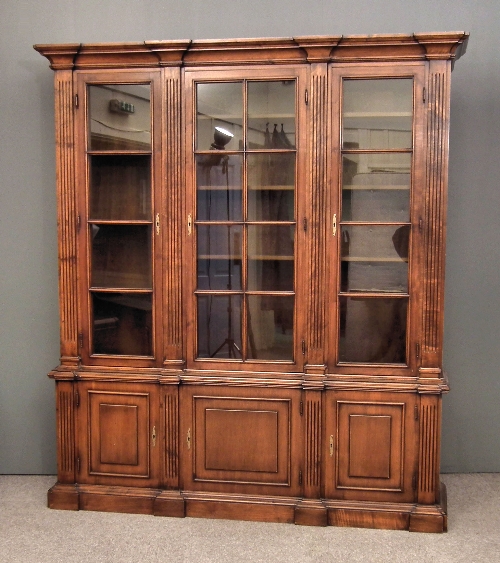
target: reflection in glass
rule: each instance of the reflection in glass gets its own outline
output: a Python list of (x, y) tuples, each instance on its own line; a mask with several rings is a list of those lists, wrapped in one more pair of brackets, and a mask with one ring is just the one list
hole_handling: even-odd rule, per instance
[(253, 221), (294, 221), (294, 216), (295, 157), (295, 153), (259, 153), (248, 155), (248, 220)]
[(403, 78), (401, 79), (344, 79), (343, 84), (343, 107), (342, 118), (343, 126), (342, 130), (343, 148), (376, 149), (399, 149), (412, 147), (413, 91), (413, 79)]
[(88, 86), (89, 106), (89, 150), (151, 150), (151, 90), (149, 84), (101, 84)]
[(196, 156), (197, 176), (197, 219), (207, 221), (213, 220), (242, 221), (242, 157), (238, 155), (222, 155), (218, 153), (200, 155)]
[(104, 293), (93, 293), (92, 298), (92, 328), (93, 354), (152, 356), (152, 300), (150, 294)]
[(151, 257), (151, 229), (149, 225), (98, 225), (94, 224), (90, 226), (92, 259), (91, 264), (91, 286), (96, 287), (137, 288), (152, 288)]
[(273, 189), (282, 190), (293, 190), (295, 183), (295, 153), (269, 153), (250, 153), (248, 157), (248, 182), (249, 190)]
[[(197, 204), (196, 216), (197, 246), (197, 357), (227, 360), (293, 360), (294, 265), (294, 226), (295, 216), (296, 132), (295, 111), (296, 81), (243, 81), (237, 82), (196, 84), (196, 170)], [(248, 295), (248, 292), (262, 292), (258, 295)]]
[(408, 254), (410, 229), (408, 225), (398, 226), (343, 226), (341, 230), (341, 291), (361, 291), (408, 292)]
[(285, 80), (283, 81), (253, 81), (248, 83), (248, 149), (295, 149), (295, 80)]
[(406, 364), (406, 331), (408, 302), (407, 298), (365, 298), (340, 296), (340, 333), (339, 356), (340, 362), (359, 363), (391, 363)]
[(197, 358), (231, 358), (242, 359), (241, 328), (241, 295), (198, 295), (197, 319), (198, 333), (197, 341), (198, 345)]
[(294, 241), (295, 225), (248, 225), (248, 289), (259, 291), (294, 291)]
[(250, 359), (277, 360), (293, 360), (293, 326), (294, 296), (256, 295), (247, 296), (248, 304), (248, 355)]
[(342, 208), (342, 220), (347, 221), (380, 221), (403, 222), (409, 221), (411, 169), (411, 154), (385, 154), (379, 153), (343, 155)]
[(215, 127), (220, 127), (230, 132), (233, 136), (225, 146), (225, 150), (241, 150), (243, 115), (243, 93), (241, 81), (232, 83), (197, 83), (196, 88), (197, 130), (196, 149), (202, 151), (213, 150)]
[(198, 289), (229, 290), (241, 290), (242, 260), (242, 226), (210, 225), (199, 225), (197, 230), (198, 254), (197, 266), (198, 282)]
[(90, 159), (90, 218), (94, 220), (146, 220), (151, 218), (151, 183), (150, 156), (126, 155), (92, 155)]

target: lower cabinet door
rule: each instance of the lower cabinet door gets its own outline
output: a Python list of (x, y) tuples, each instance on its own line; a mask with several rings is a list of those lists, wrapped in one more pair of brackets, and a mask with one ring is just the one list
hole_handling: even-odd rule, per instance
[(301, 457), (300, 390), (186, 386), (181, 389), (182, 399), (181, 434), (184, 440), (181, 447), (183, 462), (183, 488), (189, 490), (252, 494), (268, 494), (282, 496), (299, 496), (301, 489)]
[(158, 465), (160, 442), (157, 436), (159, 427), (158, 418), (159, 409), (157, 387), (153, 384), (82, 382), (78, 384), (79, 401), (78, 414), (79, 450), (77, 454), (79, 458), (79, 483), (140, 487), (158, 486)]
[(325, 467), (325, 497), (333, 499), (379, 501), (412, 502), (416, 497), (416, 481), (418, 461), (418, 422), (415, 417), (418, 395), (409, 393), (334, 391), (326, 391), (326, 442), (328, 449)]

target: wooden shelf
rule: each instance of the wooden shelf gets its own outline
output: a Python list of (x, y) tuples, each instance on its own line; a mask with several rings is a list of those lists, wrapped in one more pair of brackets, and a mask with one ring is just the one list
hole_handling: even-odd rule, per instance
[(345, 118), (382, 118), (387, 117), (391, 118), (396, 117), (412, 117), (414, 113), (410, 112), (346, 112), (341, 115)]
[(276, 260), (291, 261), (295, 260), (293, 256), (273, 255), (258, 255), (254, 256), (248, 256), (248, 260)]
[[(261, 185), (259, 186), (248, 186), (248, 191), (295, 191), (295, 185)], [(242, 186), (212, 186), (198, 185), (197, 188), (198, 191), (242, 191)]]
[(373, 186), (355, 185), (344, 185), (342, 189), (348, 191), (409, 191), (411, 187), (403, 185), (377, 185)]
[(225, 261), (229, 260), (236, 261), (236, 260), (241, 261), (243, 256), (239, 255), (240, 256), (234, 255), (198, 255), (197, 258), (199, 260), (225, 260)]
[(363, 257), (347, 256), (340, 259), (344, 262), (378, 262), (397, 263), (401, 262), (408, 263), (408, 258), (404, 259), (395, 257), (394, 258), (390, 257)]
[(152, 294), (153, 292), (152, 288), (145, 288), (147, 287), (139, 288), (134, 288), (119, 286), (115, 287), (105, 286), (90, 286), (89, 291), (93, 293), (111, 293), (142, 294)]
[[(268, 120), (270, 124), (278, 120), (283, 119), (295, 119), (295, 113), (282, 113), (280, 114), (274, 114), (270, 115), (266, 114), (251, 115), (247, 115), (247, 120)], [(218, 114), (220, 115), (209, 115), (202, 113), (197, 112), (196, 117), (203, 120), (219, 120), (227, 122), (230, 120), (242, 120), (244, 115)], [(238, 123), (234, 123), (231, 121), (230, 123), (237, 126), (242, 127), (242, 125)], [(266, 131), (261, 131), (263, 135)], [(272, 134), (272, 131), (269, 132)]]
[[(393, 289), (369, 288), (364, 288), (362, 289), (349, 289), (349, 290), (340, 292), (338, 296), (345, 297), (353, 297), (358, 298), (366, 296), (371, 298), (378, 296), (384, 298), (391, 297), (395, 297), (399, 298), (404, 297), (409, 297), (408, 291), (398, 291)], [(379, 294), (381, 295), (374, 295)]]
[(151, 225), (153, 221), (149, 220), (136, 220), (132, 219), (128, 220), (127, 219), (121, 220), (94, 219), (92, 218), (88, 220), (88, 224), (93, 225), (106, 225), (129, 226), (138, 226)]
[(248, 186), (248, 190), (251, 191), (294, 191), (296, 186), (292, 185), (261, 185), (259, 186)]
[(198, 185), (197, 188), (198, 191), (224, 191), (222, 192), (231, 191), (242, 191), (242, 187), (240, 186), (214, 186)]
[[(247, 259), (250, 260), (266, 260), (273, 261), (277, 260), (290, 261), (294, 261), (294, 256), (272, 255), (258, 255), (256, 256), (248, 256)], [(242, 260), (242, 256), (232, 255), (199, 255), (196, 257), (200, 260)]]

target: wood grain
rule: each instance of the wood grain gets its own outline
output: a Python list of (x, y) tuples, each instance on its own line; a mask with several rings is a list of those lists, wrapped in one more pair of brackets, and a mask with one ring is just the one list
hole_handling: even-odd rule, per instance
[[(212, 40), (190, 40), (48, 45), (35, 46), (55, 71), (56, 168), (58, 213), (61, 361), (49, 375), (56, 381), (58, 480), (47, 496), (51, 508), (128, 512), (180, 517), (189, 516), (436, 532), (447, 530), (446, 495), (439, 481), (442, 394), (449, 389), (442, 370), (444, 276), (450, 85), (452, 64), (465, 52), (468, 35), (451, 33)], [(293, 216), (295, 264), (292, 284), (287, 292), (241, 290), (241, 295), (294, 296), (296, 308), (282, 331), (293, 329), (294, 338), (288, 360), (199, 358), (196, 348), (197, 227), (196, 156), (214, 152), (194, 150), (198, 116), (194, 100), (198, 83), (239, 83), (245, 108), (248, 104), (247, 82), (295, 82), (295, 146), (280, 151), (294, 155), (296, 166)], [(405, 363), (339, 362), (340, 327), (338, 307), (339, 239), (333, 228), (333, 216), (342, 221), (341, 118), (344, 80), (382, 80), (388, 78), (413, 80), (413, 147), (370, 152), (403, 153), (411, 156), (409, 305)], [(89, 144), (89, 85), (150, 85), (152, 144), (110, 136), (97, 145)], [(148, 355), (100, 352), (93, 347), (94, 327), (93, 294), (127, 294), (129, 299), (147, 293), (152, 322), (120, 351), (138, 351), (137, 343), (147, 333)], [(106, 252), (102, 271), (121, 274), (133, 260), (140, 284), (126, 288), (132, 278), (120, 275), (105, 283), (91, 275), (98, 261), (91, 251), (94, 232), (124, 228), (152, 232), (146, 245), (130, 239)], [(129, 218), (135, 185), (151, 175), (151, 194), (139, 220)], [(92, 159), (100, 163), (99, 175), (108, 188), (97, 220), (92, 214)], [(240, 145), (234, 151), (243, 161), (242, 183), (248, 183), (247, 159), (266, 150)], [(141, 171), (111, 174), (109, 167), (130, 157)], [(243, 355), (253, 346), (247, 329), (249, 313), (243, 304)], [(137, 261), (132, 250), (150, 244), (151, 264)], [(100, 321), (107, 331), (117, 321), (104, 308)], [(247, 225), (259, 221), (241, 221), (243, 245), (248, 241)], [(275, 323), (273, 306), (266, 308), (266, 319)], [(242, 110), (240, 126), (246, 127), (250, 118)], [(248, 193), (242, 196), (242, 211), (248, 211)], [(350, 298), (374, 297), (368, 289)], [(370, 149), (349, 148), (346, 152), (366, 154)], [(248, 277), (247, 265), (242, 266), (243, 286)]]

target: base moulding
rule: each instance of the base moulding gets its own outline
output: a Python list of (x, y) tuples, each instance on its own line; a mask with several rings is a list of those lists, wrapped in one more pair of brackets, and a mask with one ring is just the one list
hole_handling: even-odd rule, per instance
[(439, 504), (429, 505), (410, 503), (392, 503), (313, 499), (305, 499), (293, 497), (273, 497), (156, 489), (56, 483), (48, 492), (48, 507), (53, 509), (70, 510), (84, 510), (144, 514), (173, 517), (199, 517), (282, 523), (293, 523), (301, 525), (353, 527), (382, 529), (405, 530), (416, 532), (440, 533), (447, 531), (446, 488), (441, 484), (441, 499)]

